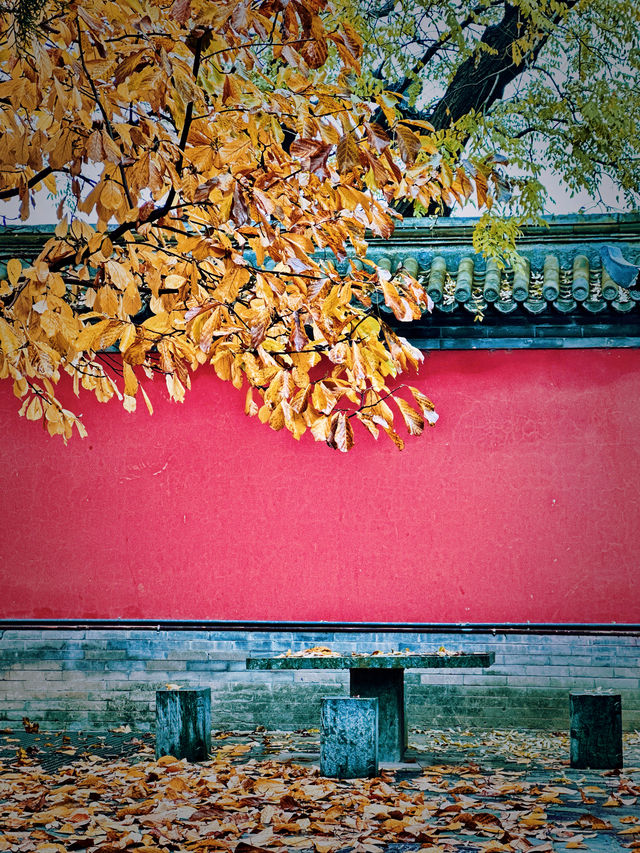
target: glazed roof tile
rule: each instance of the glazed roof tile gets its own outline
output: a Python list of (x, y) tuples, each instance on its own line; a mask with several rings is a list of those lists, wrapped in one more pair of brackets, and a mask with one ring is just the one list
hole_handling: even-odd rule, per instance
[(394, 273), (403, 266), (423, 283), (434, 304), (432, 312), (409, 324), (395, 323), (386, 306), (380, 306), (382, 314), (402, 334), (421, 348), (467, 348), (509, 346), (639, 346), (640, 338), (640, 287), (623, 287), (616, 283), (602, 263), (603, 247), (620, 251), (621, 261), (640, 266), (640, 217), (637, 213), (608, 216), (549, 216), (546, 226), (525, 229), (517, 247), (519, 258), (506, 266), (473, 252), (472, 233), (476, 220), (438, 220), (430, 227), (422, 220), (404, 220), (389, 241), (371, 240), (369, 258)]
[[(603, 247), (608, 247), (629, 264), (640, 265), (640, 213), (608, 215), (585, 215), (548, 217), (544, 226), (526, 228), (518, 242), (519, 258), (511, 265), (503, 266), (474, 252), (471, 238), (476, 219), (404, 219), (388, 240), (370, 239), (368, 258), (393, 273), (404, 267), (424, 284), (433, 302), (432, 312), (411, 323), (397, 323), (384, 304), (379, 306), (382, 317), (417, 346), (426, 349), (470, 348), (640, 346), (640, 287), (621, 287), (611, 277), (601, 262)], [(0, 263), (13, 256), (32, 258), (52, 232), (54, 226), (0, 226)]]
[(526, 258), (501, 268), (499, 262), (464, 253), (456, 266), (451, 267), (443, 255), (435, 255), (428, 266), (421, 267), (416, 257), (394, 258), (388, 255), (376, 259), (378, 264), (395, 272), (404, 267), (421, 281), (433, 301), (435, 310), (450, 314), (459, 307), (465, 308), (475, 314), (492, 308), (506, 315), (520, 306), (535, 316), (551, 306), (563, 314), (583, 308), (592, 313), (598, 313), (609, 305), (618, 312), (626, 313), (640, 301), (640, 289), (625, 288), (615, 283), (599, 259), (592, 260), (585, 254), (575, 254), (568, 265), (562, 265), (558, 254), (548, 254), (537, 268)]

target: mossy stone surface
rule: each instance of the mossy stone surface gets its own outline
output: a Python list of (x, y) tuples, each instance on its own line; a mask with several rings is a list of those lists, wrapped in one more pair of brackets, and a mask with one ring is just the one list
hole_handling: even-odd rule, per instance
[(211, 688), (188, 690), (156, 690), (156, 758), (166, 755), (172, 755), (179, 759), (185, 758), (193, 762), (207, 760), (211, 746)]

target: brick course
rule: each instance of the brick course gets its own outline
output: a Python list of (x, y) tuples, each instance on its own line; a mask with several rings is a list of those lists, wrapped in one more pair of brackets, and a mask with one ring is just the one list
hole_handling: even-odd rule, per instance
[(636, 636), (480, 634), (330, 633), (118, 630), (10, 630), (0, 631), (0, 719), (2, 726), (19, 724), (25, 714), (47, 728), (96, 730), (128, 723), (135, 731), (153, 728), (156, 690), (172, 682), (187, 687), (211, 687), (214, 729), (251, 728), (261, 724), (271, 729), (317, 728), (321, 696), (348, 694), (348, 672), (323, 670), (246, 672), (246, 656), (278, 654), (317, 645), (328, 645), (338, 652), (408, 650), (431, 654), (442, 645), (451, 650), (496, 652), (496, 663), (488, 670), (441, 671), (409, 670), (406, 675), (406, 699), (409, 725), (420, 728), (458, 726), (502, 729), (527, 727), (545, 730), (568, 729), (568, 692), (575, 688), (614, 689), (622, 694), (623, 726), (627, 730), (640, 728), (640, 637)]

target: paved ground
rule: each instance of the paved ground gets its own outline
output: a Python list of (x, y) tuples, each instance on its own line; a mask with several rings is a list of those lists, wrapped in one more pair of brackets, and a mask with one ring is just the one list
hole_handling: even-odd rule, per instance
[[(462, 850), (482, 853), (562, 851), (566, 849), (584, 849), (597, 853), (619, 853), (626, 849), (640, 849), (640, 733), (624, 736), (624, 769), (620, 771), (582, 771), (569, 768), (567, 735), (524, 731), (481, 732), (453, 729), (445, 731), (415, 731), (410, 734), (410, 746), (403, 764), (384, 765), (380, 785), (342, 782), (333, 788), (342, 796), (362, 797), (365, 791), (369, 806), (359, 811), (382, 834), (381, 826), (391, 828), (382, 842), (376, 839), (338, 846), (332, 850), (395, 853), (421, 850), (436, 853)], [(8, 832), (19, 827), (20, 810), (11, 796), (23, 773), (33, 783), (35, 776), (45, 781), (42, 797), (83, 773), (107, 774), (113, 766), (119, 773), (138, 765), (157, 779), (153, 735), (123, 731), (96, 733), (25, 732), (16, 730), (0, 733), (0, 851), (62, 851), (76, 849), (122, 851), (148, 849), (137, 840), (103, 847), (91, 836), (65, 844), (54, 823), (25, 834)], [(256, 730), (241, 732), (215, 732), (212, 743), (213, 762), (224, 760), (237, 767), (238, 778), (318, 777), (319, 735), (315, 730), (287, 733)], [(286, 840), (261, 841), (265, 833), (254, 835), (248, 829), (227, 847), (210, 839), (190, 842), (186, 846), (168, 841), (153, 850), (289, 850)], [(421, 796), (430, 809), (427, 822), (433, 835), (411, 839), (412, 825), (401, 827), (409, 799), (415, 804)], [(304, 837), (291, 836), (291, 848), (304, 849)], [(330, 850), (316, 841), (314, 851)], [(29, 806), (29, 820), (34, 821), (34, 805)], [(48, 830), (51, 843), (40, 840)], [(33, 786), (28, 800), (33, 805)], [(239, 800), (240, 809), (249, 801)]]
[(153, 735), (149, 733), (115, 732), (27, 732), (16, 728), (11, 730), (0, 731), (0, 774), (4, 765), (10, 767), (20, 766), (25, 762), (42, 767), (45, 772), (52, 773), (89, 755), (96, 755), (105, 759), (127, 757), (135, 760), (136, 756), (147, 757), (153, 749), (154, 741)]

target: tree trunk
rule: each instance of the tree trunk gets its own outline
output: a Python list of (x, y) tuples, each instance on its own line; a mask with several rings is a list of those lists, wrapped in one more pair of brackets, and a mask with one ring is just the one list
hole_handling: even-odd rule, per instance
[[(564, 0), (559, 11), (550, 19), (548, 30), (539, 34), (532, 46), (516, 64), (513, 58), (513, 44), (526, 32), (527, 22), (519, 7), (506, 3), (503, 18), (499, 23), (486, 28), (482, 37), (479, 48), (459, 66), (445, 93), (430, 114), (422, 114), (434, 127), (436, 131), (448, 128), (470, 112), (486, 113), (494, 103), (503, 97), (506, 87), (535, 61), (540, 51), (547, 42), (554, 25), (558, 24), (566, 12), (576, 4), (577, 0)], [(404, 215), (409, 215), (413, 206), (411, 202), (404, 202), (396, 207)], [(406, 90), (409, 80), (405, 79), (395, 87), (391, 87), (392, 91), (402, 92)], [(428, 69), (428, 60), (433, 54), (432, 50), (425, 54), (423, 67)], [(449, 216), (452, 209), (446, 209), (442, 215)], [(414, 70), (419, 70), (419, 62)]]

